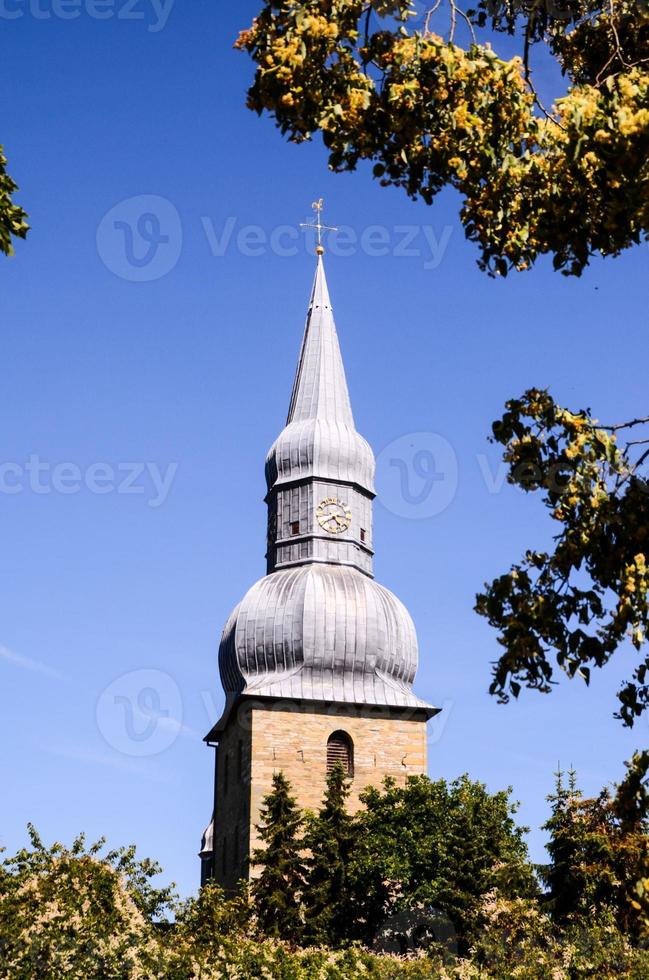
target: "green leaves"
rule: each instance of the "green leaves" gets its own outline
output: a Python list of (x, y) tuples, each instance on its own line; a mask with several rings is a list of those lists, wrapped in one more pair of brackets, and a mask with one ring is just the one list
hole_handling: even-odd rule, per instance
[(153, 919), (171, 910), (175, 897), (171, 888), (156, 889), (150, 882), (160, 869), (154, 863), (136, 861), (134, 847), (101, 854), (105, 842), (100, 841), (87, 848), (83, 834), (68, 848), (58, 843), (47, 849), (34, 829), (30, 826), (31, 849), (23, 849), (0, 865), (0, 934), (1, 940), (0, 977), (4, 980), (57, 980), (64, 976), (70, 980), (104, 977), (119, 980), (158, 975), (164, 960), (164, 949), (158, 941)]
[(251, 862), (262, 870), (252, 883), (251, 892), (260, 926), (267, 935), (295, 942), (302, 936), (303, 922), (301, 902), (305, 884), (305, 870), (301, 853), (304, 846), (302, 835), (303, 818), (291, 793), (290, 786), (282, 772), (273, 775), (273, 791), (264, 799), (258, 831), (264, 846), (254, 852)]
[(649, 793), (647, 783), (649, 752), (635, 754), (627, 766), (627, 774), (613, 796), (606, 788), (594, 799), (583, 799), (576, 786), (575, 774), (571, 772), (569, 788), (564, 787), (562, 773), (557, 774), (557, 792), (551, 799), (553, 806), (552, 814), (544, 829), (550, 832), (548, 847), (551, 863), (541, 868), (541, 875), (548, 888), (547, 905), (555, 922), (565, 927), (572, 921), (583, 921), (593, 914), (611, 913), (625, 935), (639, 941), (649, 920), (649, 905), (634, 904), (633, 899), (638, 883), (649, 864)]
[(425, 776), (409, 778), (403, 787), (387, 779), (382, 790), (368, 789), (362, 797), (365, 807), (358, 815), (359, 848), (352, 873), (355, 884), (356, 901), (366, 923), (366, 941), (371, 941), (374, 931), (382, 920), (410, 908), (435, 908), (452, 922), (460, 941), (466, 943), (477, 934), (480, 903), (484, 895), (496, 887), (509, 897), (535, 895), (535, 882), (527, 857), (523, 828), (517, 827), (513, 819), (516, 808), (510, 801), (509, 792), (490, 794), (484, 785), (465, 776), (449, 783), (444, 780), (432, 781)]
[(347, 811), (349, 785), (342, 764), (338, 763), (328, 775), (323, 804), (318, 814), (309, 818), (305, 843), (309, 853), (304, 894), (305, 912), (305, 938), (307, 942), (316, 945), (338, 946), (350, 940), (354, 935), (355, 917), (355, 903), (350, 880), (350, 866), (359, 836), (359, 828)]
[[(604, 428), (585, 411), (573, 413), (556, 404), (547, 391), (530, 389), (519, 399), (508, 401), (504, 415), (492, 425), (493, 439), (504, 447), (504, 459), (509, 464), (508, 481), (526, 491), (540, 493), (551, 516), (560, 526), (551, 554), (528, 550), (522, 562), (484, 587), (485, 591), (477, 596), (476, 611), (498, 630), (498, 641), (506, 650), (495, 665), (490, 690), (502, 702), (518, 696), (523, 685), (547, 694), (555, 682), (552, 660), (570, 677), (579, 676), (588, 684), (591, 667), (602, 667), (628, 639), (639, 652), (644, 647), (649, 625), (649, 580), (646, 561), (649, 550), (649, 485), (636, 475), (638, 460), (632, 454), (644, 440), (633, 439), (626, 450), (618, 448), (618, 433), (643, 420)], [(620, 690), (618, 716), (629, 727), (649, 704), (647, 658), (635, 670), (634, 679)]]

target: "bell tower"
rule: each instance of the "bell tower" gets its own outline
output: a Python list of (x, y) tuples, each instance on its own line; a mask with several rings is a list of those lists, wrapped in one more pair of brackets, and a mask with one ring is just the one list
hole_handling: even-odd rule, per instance
[(249, 855), (258, 844), (255, 828), (263, 798), (271, 789), (273, 772), (284, 771), (302, 808), (317, 809), (322, 798), (328, 769), (341, 760), (351, 779), (350, 806), (356, 809), (360, 792), (368, 785), (380, 785), (387, 774), (402, 782), (407, 776), (426, 772), (426, 721), (438, 711), (418, 698), (412, 689), (418, 662), (417, 639), (412, 619), (401, 601), (373, 579), (373, 546), (374, 454), (365, 439), (356, 431), (323, 263), (321, 207), (317, 202), (318, 255), (316, 272), (286, 425), (266, 456), (268, 522), (266, 575), (251, 588), (226, 622), (219, 650), (219, 668), (226, 699), (223, 715), (204, 740), (215, 749), (214, 816), (201, 845), (202, 880), (213, 877), (228, 890), (250, 874)]

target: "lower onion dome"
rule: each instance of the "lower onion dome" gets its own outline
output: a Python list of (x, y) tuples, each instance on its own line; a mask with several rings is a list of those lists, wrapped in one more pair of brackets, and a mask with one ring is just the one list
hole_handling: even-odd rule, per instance
[(434, 711), (411, 691), (418, 663), (418, 647), (414, 624), (405, 607), (392, 593), (355, 568), (339, 565), (313, 563), (277, 571), (256, 582), (232, 613), (224, 629), (219, 652), (220, 675), (230, 704), (237, 695), (353, 703)]

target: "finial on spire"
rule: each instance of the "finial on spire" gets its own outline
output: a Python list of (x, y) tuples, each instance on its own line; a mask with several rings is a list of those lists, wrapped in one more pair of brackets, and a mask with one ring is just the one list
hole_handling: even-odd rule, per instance
[(330, 231), (338, 231), (338, 228), (322, 224), (322, 213), (324, 206), (324, 199), (321, 198), (317, 201), (313, 202), (311, 206), (316, 215), (315, 223), (303, 223), (299, 226), (306, 229), (315, 229), (317, 237), (316, 254), (322, 256), (325, 252), (322, 242), (322, 238), (323, 232)]

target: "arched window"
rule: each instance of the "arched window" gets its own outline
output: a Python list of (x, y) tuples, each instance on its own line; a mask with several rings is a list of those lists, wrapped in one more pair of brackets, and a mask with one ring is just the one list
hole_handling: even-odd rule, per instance
[(354, 774), (354, 751), (353, 742), (350, 736), (344, 731), (336, 731), (329, 737), (327, 745), (327, 773), (331, 772), (337, 763), (342, 763), (346, 775), (352, 778)]

